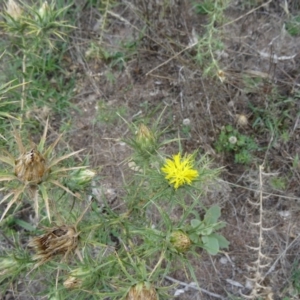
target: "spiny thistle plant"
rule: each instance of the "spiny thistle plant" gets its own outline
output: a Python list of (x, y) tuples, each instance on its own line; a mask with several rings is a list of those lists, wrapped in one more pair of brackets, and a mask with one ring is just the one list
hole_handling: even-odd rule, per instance
[[(14, 64), (7, 67), (7, 81), (10, 81), (9, 76), (16, 78), (16, 73), (20, 80), (22, 89), (19, 101), (21, 113), (18, 119), (22, 119), (25, 109), (28, 109), (28, 104), (27, 85), (31, 90), (35, 89), (38, 94), (42, 95), (41, 88), (41, 82), (37, 82), (36, 77), (46, 72), (45, 67), (46, 62), (45, 59), (47, 56), (47, 61), (51, 61), (51, 57), (55, 53), (58, 41), (62, 42), (67, 34), (67, 31), (74, 27), (68, 24), (62, 18), (64, 14), (70, 6), (65, 6), (62, 8), (58, 8), (54, 0), (49, 5), (47, 1), (40, 1), (36, 4), (30, 5), (23, 2), (18, 3), (14, 0), (7, 0), (4, 4), (4, 8), (0, 14), (1, 19), (0, 24), (0, 28), (6, 37), (6, 42), (5, 47), (7, 50), (6, 55), (9, 60), (13, 60)], [(21, 70), (10, 70), (16, 66), (20, 67), (21, 64)]]
[[(79, 194), (74, 194), (71, 190), (62, 184), (59, 179), (68, 176), (68, 171), (75, 170), (86, 169), (86, 167), (56, 167), (60, 162), (83, 151), (83, 149), (66, 154), (60, 157), (54, 158), (53, 151), (62, 136), (61, 135), (49, 146), (45, 149), (48, 127), (48, 120), (40, 141), (38, 145), (32, 144), (30, 148), (26, 149), (23, 144), (22, 139), (17, 129), (14, 135), (19, 153), (19, 157), (15, 158), (10, 152), (5, 151), (5, 155), (0, 155), (0, 161), (10, 166), (11, 168), (0, 174), (0, 181), (9, 183), (0, 190), (7, 192), (0, 203), (1, 204), (8, 200), (7, 206), (2, 215), (0, 221), (2, 221), (9, 210), (18, 200), (25, 198), (26, 192), (28, 192), (28, 197), (32, 199), (35, 209), (36, 218), (38, 219), (39, 213), (39, 194), (44, 201), (47, 214), (49, 221), (51, 221), (49, 198), (48, 192), (50, 184), (58, 187), (76, 198), (80, 198)], [(93, 171), (84, 170), (89, 174), (83, 173), (73, 175), (71, 179), (74, 183), (78, 182), (79, 186), (82, 185), (83, 175), (85, 175), (85, 180), (90, 181), (95, 174)]]
[[(33, 278), (39, 273), (48, 274), (48, 288), (43, 293), (49, 297), (54, 295), (63, 299), (70, 299), (75, 295), (81, 299), (91, 296), (101, 299), (152, 300), (170, 298), (169, 287), (164, 284), (164, 277), (172, 271), (184, 267), (187, 273), (197, 282), (189, 257), (199, 257), (199, 250), (203, 250), (212, 255), (218, 254), (221, 248), (227, 248), (229, 243), (218, 231), (226, 224), (220, 220), (221, 210), (216, 204), (207, 209), (200, 199), (205, 195), (211, 183), (215, 181), (220, 169), (213, 169), (207, 155), (201, 155), (197, 153), (185, 154), (178, 150), (170, 157), (163, 152), (163, 146), (176, 140), (159, 141), (152, 128), (140, 125), (138, 134), (129, 141), (134, 155), (129, 159), (135, 162), (138, 169), (130, 169), (124, 185), (126, 194), (122, 195), (120, 208), (114, 209), (107, 204), (104, 193), (100, 198), (106, 203), (104, 211), (100, 211), (96, 202), (87, 201), (88, 194), (81, 196), (82, 201), (75, 201), (72, 214), (67, 208), (66, 200), (55, 204), (57, 212), (53, 215), (53, 206), (49, 204), (48, 188), (50, 182), (55, 190), (59, 188), (74, 196), (73, 192), (59, 182), (57, 176), (65, 178), (71, 174), (70, 182), (76, 174), (79, 187), (88, 184), (94, 176), (94, 172), (81, 167), (55, 168), (59, 162), (79, 152), (74, 152), (55, 159), (50, 156), (60, 137), (45, 150), (47, 124), (39, 145), (28, 150), (24, 147), (18, 134), (16, 140), (21, 154), (16, 160), (10, 155), (1, 157), (1, 161), (7, 163), (12, 167), (11, 174), (2, 175), (5, 183), (17, 182), (19, 185), (5, 185), (5, 190), (14, 187), (2, 203), (9, 199), (4, 215), (9, 213), (12, 206), (25, 190), (34, 188), (44, 198), (48, 219), (52, 214), (60, 225), (42, 226), (46, 219), (41, 219), (39, 225), (43, 230), (42, 234), (32, 229), (27, 245), (22, 255), (28, 259), (19, 263), (8, 256), (4, 256), (4, 261), (11, 266), (12, 276), (26, 272)], [(4, 282), (10, 281), (7, 273), (3, 273)], [(84, 209), (85, 217), (75, 218), (81, 214)], [(100, 189), (94, 181), (93, 190)]]
[(204, 74), (212, 75), (218, 77), (222, 83), (226, 80), (226, 76), (224, 71), (220, 68), (217, 56), (221, 56), (224, 46), (221, 38), (222, 32), (222, 26), (224, 22), (224, 12), (231, 2), (228, 0), (217, 0), (215, 1), (203, 1), (199, 3), (199, 1), (194, 1), (194, 8), (196, 12), (200, 14), (207, 15), (208, 21), (206, 26), (206, 32), (204, 36), (197, 38), (197, 50), (196, 59), (200, 64), (204, 66)]
[(49, 5), (47, 1), (39, 1), (38, 6), (30, 6), (22, 2), (22, 7), (15, 0), (8, 0), (5, 6), (6, 8), (3, 13), (4, 20), (1, 24), (1, 26), (7, 34), (14, 35), (27, 39), (31, 38), (33, 40), (34, 38), (40, 41), (47, 41), (51, 47), (52, 45), (51, 38), (51, 34), (61, 39), (62, 39), (65, 34), (62, 30), (62, 28), (71, 28), (72, 26), (68, 25), (64, 20), (60, 20), (60, 16), (70, 7), (66, 6), (61, 9), (56, 9), (54, 0)]

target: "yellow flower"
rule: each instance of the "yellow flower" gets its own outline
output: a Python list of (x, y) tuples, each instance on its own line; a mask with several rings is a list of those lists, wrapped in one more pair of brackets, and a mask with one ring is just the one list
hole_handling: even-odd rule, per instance
[(189, 184), (190, 185), (198, 176), (198, 171), (194, 169), (193, 168), (193, 159), (192, 155), (185, 155), (182, 159), (180, 153), (177, 153), (179, 154), (173, 156), (173, 160), (169, 159), (167, 159), (165, 164), (161, 169), (162, 172), (166, 174), (165, 178), (169, 181), (170, 184), (173, 184), (175, 189), (177, 189), (181, 186), (185, 184)]

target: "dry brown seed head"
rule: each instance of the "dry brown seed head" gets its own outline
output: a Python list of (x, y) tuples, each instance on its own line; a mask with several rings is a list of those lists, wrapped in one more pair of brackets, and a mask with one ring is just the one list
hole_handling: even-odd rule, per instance
[(80, 288), (82, 286), (83, 280), (80, 278), (72, 276), (69, 276), (64, 282), (63, 284), (66, 289), (71, 289)]
[(43, 182), (42, 181), (47, 169), (46, 166), (46, 161), (39, 151), (33, 148), (33, 149), (26, 153), (21, 155), (15, 162), (15, 173), (18, 178), (22, 181), (24, 182), (28, 182), (37, 184), (41, 182)]
[(155, 289), (152, 285), (144, 283), (139, 283), (139, 284), (132, 286), (129, 291), (126, 297), (126, 300), (156, 300), (159, 298)]
[(33, 238), (29, 243), (29, 247), (35, 248), (36, 254), (33, 258), (35, 260), (41, 261), (36, 265), (41, 265), (49, 260), (53, 257), (60, 254), (67, 255), (76, 249), (78, 244), (78, 236), (79, 234), (74, 226), (61, 225), (63, 226), (48, 228), (46, 229), (47, 233), (38, 237)]

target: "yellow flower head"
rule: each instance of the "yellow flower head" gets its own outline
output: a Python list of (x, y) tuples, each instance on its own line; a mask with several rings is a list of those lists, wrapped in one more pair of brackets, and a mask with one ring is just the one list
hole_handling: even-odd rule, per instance
[(165, 164), (161, 169), (162, 172), (166, 174), (165, 178), (169, 181), (170, 184), (173, 184), (175, 189), (177, 189), (181, 186), (185, 184), (189, 184), (190, 185), (198, 176), (198, 171), (194, 169), (193, 168), (193, 159), (192, 155), (185, 155), (182, 159), (180, 153), (176, 154), (178, 155), (174, 155), (172, 161), (171, 159), (167, 159)]

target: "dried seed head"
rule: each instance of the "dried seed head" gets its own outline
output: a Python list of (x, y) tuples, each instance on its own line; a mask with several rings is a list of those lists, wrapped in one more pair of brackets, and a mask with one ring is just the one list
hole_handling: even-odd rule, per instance
[(36, 184), (38, 184), (42, 181), (47, 169), (46, 166), (46, 161), (44, 157), (42, 156), (40, 152), (35, 149), (33, 149), (26, 153), (21, 155), (15, 162), (15, 173), (18, 178), (22, 181), (24, 182), (28, 182)]
[(170, 237), (170, 241), (176, 250), (181, 253), (188, 251), (192, 243), (188, 235), (183, 232), (179, 230), (172, 232)]
[(11, 16), (14, 20), (18, 20), (21, 16), (22, 14), (22, 10), (18, 4), (13, 0), (8, 0), (7, 4), (6, 5), (6, 13)]
[(242, 114), (238, 114), (237, 116), (236, 114), (236, 121), (239, 126), (244, 126), (248, 125), (248, 119), (246, 115)]
[(184, 118), (182, 123), (184, 124), (182, 125), (189, 126), (191, 125), (191, 120), (189, 118), (185, 118), (185, 120)]
[(150, 284), (145, 282), (141, 282), (131, 287), (126, 297), (126, 300), (158, 300), (158, 296), (156, 291), (154, 287)]
[(237, 142), (237, 138), (234, 136), (230, 136), (228, 140), (230, 144), (236, 144)]
[(63, 284), (65, 288), (69, 289), (73, 289), (82, 287), (86, 278), (90, 276), (91, 272), (89, 270), (85, 270), (82, 268), (79, 268), (72, 270), (69, 274), (68, 278), (65, 280)]
[(224, 82), (226, 78), (225, 74), (223, 70), (218, 70), (217, 75), (219, 79), (222, 83)]
[(35, 267), (36, 267), (50, 260), (55, 256), (60, 254), (67, 255), (76, 249), (78, 244), (78, 236), (79, 234), (74, 226), (61, 225), (63, 226), (48, 228), (46, 229), (47, 233), (38, 237), (33, 238), (29, 243), (28, 246), (34, 248), (36, 252), (32, 260), (38, 260), (38, 262)]
[(64, 282), (63, 284), (66, 289), (73, 289), (80, 288), (82, 286), (83, 282), (83, 280), (81, 278), (72, 276), (70, 275)]

